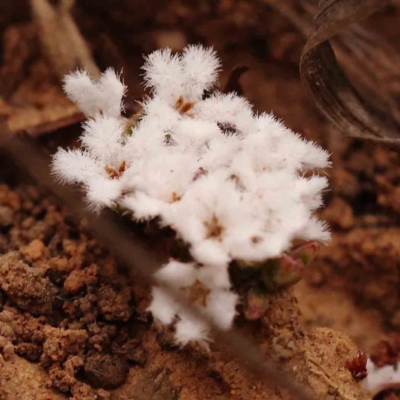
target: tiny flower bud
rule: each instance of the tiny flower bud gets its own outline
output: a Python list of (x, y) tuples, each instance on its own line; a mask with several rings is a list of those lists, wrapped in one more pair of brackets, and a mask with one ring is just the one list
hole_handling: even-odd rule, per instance
[(304, 269), (307, 266), (312, 262), (316, 255), (318, 250), (318, 244), (315, 242), (310, 242), (295, 249), (289, 254), (285, 254), (278, 258), (273, 260), (269, 260), (263, 268), (263, 278), (264, 282), (268, 288), (272, 289), (291, 286), (298, 282), (302, 277)]
[(244, 315), (246, 319), (252, 321), (260, 319), (264, 315), (268, 308), (269, 304), (269, 299), (266, 293), (260, 290), (255, 288), (251, 288), (248, 292), (246, 297), (246, 301), (244, 309)]

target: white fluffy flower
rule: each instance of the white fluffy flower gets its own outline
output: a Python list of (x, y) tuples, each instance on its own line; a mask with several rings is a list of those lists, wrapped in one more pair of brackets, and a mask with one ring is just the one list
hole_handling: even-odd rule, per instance
[[(93, 82), (85, 72), (76, 72), (65, 79), (65, 91), (90, 119), (83, 125), (82, 150), (59, 150), (53, 161), (53, 171), (62, 181), (83, 186), (87, 193), (87, 200), (94, 210), (118, 205), (130, 211), (134, 220), (149, 220), (157, 217), (161, 225), (171, 227), (189, 248), (194, 263), (186, 264), (172, 261), (157, 274), (157, 280), (176, 284), (223, 328), (228, 330), (234, 317), (238, 296), (231, 291), (228, 266), (232, 260), (256, 262), (279, 256), (290, 247), (294, 239), (325, 241), (329, 236), (326, 227), (312, 213), (322, 205), (321, 193), (327, 185), (326, 178), (309, 172), (329, 166), (328, 154), (314, 143), (305, 141), (270, 114), (254, 115), (250, 103), (233, 93), (225, 94), (216, 91), (208, 97), (203, 95), (215, 87), (220, 63), (212, 49), (189, 45), (180, 56), (168, 50), (157, 51), (146, 57), (144, 80), (152, 95), (143, 103), (143, 114), (130, 133), (125, 133), (129, 122), (120, 116), (125, 88), (113, 70), (107, 70), (98, 82)], [(167, 298), (161, 288), (154, 288), (151, 309), (156, 319), (165, 324), (175, 323), (179, 343), (207, 339), (207, 329), (191, 316), (184, 313), (177, 304)]]

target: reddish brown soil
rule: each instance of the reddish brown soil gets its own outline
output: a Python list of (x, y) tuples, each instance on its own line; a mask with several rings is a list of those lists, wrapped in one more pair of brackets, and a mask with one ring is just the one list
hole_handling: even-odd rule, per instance
[[(24, 375), (3, 381), (19, 368), (23, 374), (27, 367), (35, 384), (24, 394), (27, 400), (60, 392), (73, 400), (116, 399), (134, 395), (139, 399), (152, 398), (184, 399), (243, 398), (249, 395), (256, 400), (266, 395), (286, 399), (285, 392), (275, 392), (251, 376), (222, 350), (214, 346), (209, 354), (193, 347), (180, 350), (174, 344), (168, 332), (155, 330), (146, 308), (149, 302), (149, 288), (127, 274), (117, 266), (106, 250), (87, 234), (83, 228), (75, 225), (61, 210), (39, 194), (34, 186), (19, 185), (13, 190), (3, 184), (0, 188), (0, 206), (12, 214), (12, 219), (1, 225), (3, 234), (2, 251), (0, 258), (0, 290), (2, 301), (0, 315), (0, 354), (4, 367), (0, 382), (9, 399), (17, 399), (14, 384), (23, 385)], [(345, 397), (364, 398), (360, 389), (345, 366), (346, 360), (356, 355), (357, 349), (347, 336), (325, 329), (316, 329), (306, 332), (299, 314), (297, 302), (290, 290), (271, 296), (268, 309), (261, 322), (243, 325), (243, 321), (237, 321), (244, 331), (260, 343), (260, 349), (281, 364), (295, 372), (295, 376), (313, 391), (321, 396), (335, 388)], [(17, 358), (22, 358), (37, 366), (38, 374)]]

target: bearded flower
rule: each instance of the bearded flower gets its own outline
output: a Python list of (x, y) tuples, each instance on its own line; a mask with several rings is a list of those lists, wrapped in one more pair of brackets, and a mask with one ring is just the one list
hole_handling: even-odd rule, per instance
[[(98, 211), (105, 207), (120, 208), (128, 211), (134, 221), (158, 220), (161, 227), (170, 227), (188, 248), (193, 261), (185, 262), (173, 260), (162, 268), (155, 277), (161, 286), (153, 288), (153, 301), (149, 308), (157, 320), (164, 324), (175, 324), (177, 340), (182, 344), (195, 340), (207, 340), (208, 329), (202, 323), (186, 313), (163, 293), (162, 283), (167, 282), (186, 293), (190, 300), (224, 329), (229, 329), (234, 318), (238, 295), (232, 290), (228, 267), (233, 262), (264, 265), (270, 259), (280, 259), (292, 275), (288, 281), (296, 281), (299, 261), (292, 268), (284, 254), (291, 249), (293, 240), (325, 242), (329, 237), (326, 225), (313, 214), (322, 204), (321, 192), (327, 187), (327, 179), (315, 172), (329, 166), (328, 153), (313, 143), (306, 141), (286, 127), (271, 114), (256, 115), (247, 101), (234, 93), (224, 94), (215, 89), (220, 63), (213, 49), (190, 45), (180, 54), (173, 54), (169, 49), (156, 51), (147, 57), (144, 67), (144, 81), (151, 94), (143, 103), (142, 112), (135, 125), (121, 116), (125, 87), (113, 70), (108, 70), (94, 83), (86, 72), (78, 71), (65, 78), (65, 90), (70, 99), (75, 101), (88, 118), (84, 126), (79, 150), (58, 150), (53, 159), (53, 171), (60, 180), (72, 184), (78, 184), (84, 189), (89, 207)], [(286, 280), (279, 274), (279, 281)]]

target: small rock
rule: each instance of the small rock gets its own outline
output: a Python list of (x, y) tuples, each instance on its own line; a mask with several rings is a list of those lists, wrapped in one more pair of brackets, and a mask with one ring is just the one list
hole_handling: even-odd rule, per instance
[(112, 355), (107, 355), (95, 354), (95, 355), (87, 357), (85, 361), (84, 368), (85, 375), (90, 384), (97, 388), (110, 389), (114, 389), (123, 384), (126, 380), (129, 370), (128, 364), (122, 358)]
[(25, 246), (21, 248), (21, 252), (28, 261), (36, 261), (43, 257), (46, 251), (46, 248), (43, 242), (40, 240), (35, 239), (27, 246)]
[(82, 270), (75, 270), (71, 272), (67, 278), (64, 283), (64, 290), (68, 293), (77, 293), (83, 286), (88, 285), (93, 285), (97, 283), (97, 277), (98, 269), (96, 265), (92, 263), (89, 267)]
[(19, 252), (10, 252), (3, 256), (0, 256), (0, 287), (14, 303), (16, 303), (20, 308), (33, 314), (48, 315), (52, 310), (52, 305), (56, 290), (52, 283), (38, 272), (31, 268), (21, 260)]

